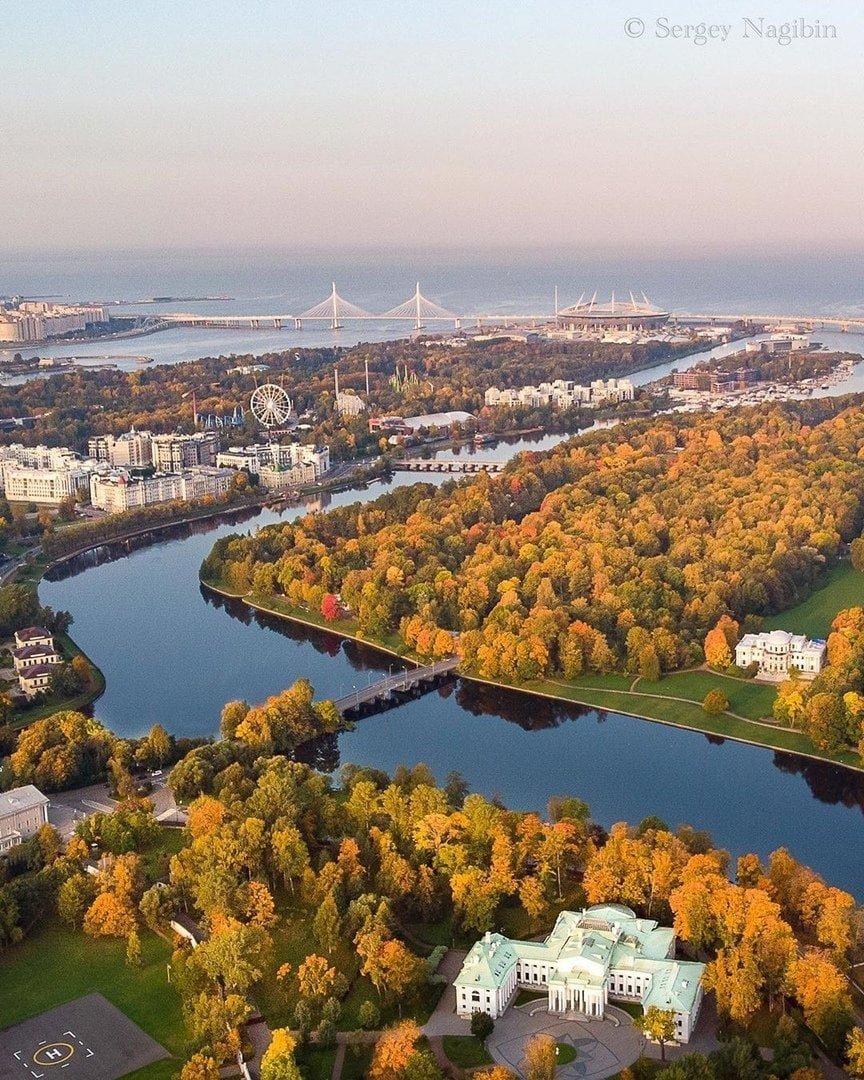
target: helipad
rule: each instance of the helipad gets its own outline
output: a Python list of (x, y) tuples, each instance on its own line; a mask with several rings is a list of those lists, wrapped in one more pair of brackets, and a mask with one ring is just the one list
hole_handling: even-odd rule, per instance
[(152, 1062), (169, 1056), (165, 1050), (101, 995), (91, 994), (44, 1012), (40, 1015), (0, 1031), (0, 1080), (115, 1080)]

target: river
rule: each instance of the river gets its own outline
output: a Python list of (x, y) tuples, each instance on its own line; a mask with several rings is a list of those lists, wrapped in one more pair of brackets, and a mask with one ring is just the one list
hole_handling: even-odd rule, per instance
[[(657, 814), (673, 826), (683, 822), (712, 831), (715, 841), (736, 855), (749, 850), (764, 856), (782, 844), (833, 882), (864, 897), (864, 867), (857, 853), (864, 836), (864, 776), (827, 765), (616, 714), (568, 706), (460, 680), (387, 712), (359, 720), (355, 729), (309, 747), (309, 760), (327, 770), (349, 761), (390, 769), (423, 760), (442, 782), (450, 770), (460, 770), (474, 790), (501, 797), (509, 807), (543, 811), (549, 796), (574, 793), (589, 802), (594, 818), (605, 825)], [(397, 474), (392, 480), (318, 499), (283, 511), (239, 512), (234, 521), (180, 527), (158, 544), (137, 543), (81, 556), (39, 589), (42, 601), (74, 613), (73, 637), (106, 674), (107, 691), (95, 706), (95, 716), (120, 735), (139, 736), (157, 721), (178, 735), (208, 735), (216, 732), (222, 703), (240, 697), (255, 703), (306, 675), (323, 698), (340, 696), (388, 671), (392, 659), (365, 646), (257, 614), (241, 603), (214, 598), (198, 585), (198, 565), (220, 535), (290, 519), (303, 512), (370, 498), (417, 479), (409, 474)], [(543, 436), (478, 448), (484, 457), (506, 458), (523, 449), (547, 449), (562, 436)], [(442, 483), (444, 476), (430, 475), (429, 482)]]

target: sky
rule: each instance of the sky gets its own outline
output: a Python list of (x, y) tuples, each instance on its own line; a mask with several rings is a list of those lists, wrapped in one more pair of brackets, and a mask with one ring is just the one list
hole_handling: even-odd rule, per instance
[[(35, 0), (19, 6), (5, 1), (0, 85), (0, 190), (5, 248), (27, 251), (258, 246), (382, 249), (552, 246), (758, 249), (864, 248), (864, 78), (864, 6), (857, 0), (716, 3), (655, 0), (365, 0), (243, 0), (141, 0), (132, 6), (111, 0)], [(782, 44), (773, 35), (789, 22), (801, 33), (801, 19), (812, 35)]]

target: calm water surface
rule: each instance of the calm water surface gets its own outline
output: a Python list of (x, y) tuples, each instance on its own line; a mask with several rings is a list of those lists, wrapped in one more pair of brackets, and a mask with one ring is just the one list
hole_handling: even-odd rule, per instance
[[(673, 826), (683, 821), (712, 831), (715, 841), (737, 854), (752, 850), (764, 855), (783, 844), (831, 880), (863, 897), (864, 777), (818, 763), (610, 713), (567, 706), (459, 680), (433, 693), (357, 723), (355, 730), (310, 746), (308, 760), (328, 770), (350, 760), (390, 770), (398, 764), (425, 761), (441, 781), (452, 768), (463, 772), (474, 790), (500, 795), (509, 806), (542, 811), (550, 795), (574, 793), (588, 801), (595, 817), (605, 825), (657, 813)], [(159, 721), (176, 734), (214, 734), (223, 702), (236, 698), (258, 701), (306, 675), (321, 696), (337, 697), (389, 670), (389, 657), (326, 633), (307, 630), (254, 613), (244, 605), (211, 597), (198, 585), (197, 569), (219, 535), (273, 523), (325, 505), (320, 499), (279, 514), (266, 510), (239, 521), (177, 530), (175, 538), (122, 553), (101, 551), (79, 558), (61, 580), (42, 582), (42, 602), (74, 613), (74, 637), (106, 674), (107, 692), (94, 706), (97, 717), (121, 735), (137, 736)], [(367, 499), (416, 479), (400, 473), (391, 482), (333, 496), (329, 506)], [(558, 436), (479, 449), (478, 453), (508, 455), (522, 448), (547, 448)]]

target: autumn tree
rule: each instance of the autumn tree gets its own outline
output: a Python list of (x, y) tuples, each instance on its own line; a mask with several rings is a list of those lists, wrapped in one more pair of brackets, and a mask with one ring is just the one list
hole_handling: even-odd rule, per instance
[(262, 1057), (260, 1072), (261, 1080), (301, 1080), (302, 1075), (294, 1057), (296, 1042), (287, 1030), (283, 1028), (278, 1028), (273, 1031), (270, 1043)]
[(318, 1011), (326, 999), (333, 995), (339, 981), (339, 974), (336, 968), (330, 965), (325, 958), (313, 953), (307, 956), (298, 968), (297, 975), (298, 989), (303, 998), (308, 1001), (314, 1013)]
[(239, 700), (226, 702), (221, 713), (220, 728), (223, 738), (228, 739), (235, 738), (237, 730), (248, 714), (250, 709), (248, 702)]
[(661, 1050), (661, 1060), (665, 1062), (665, 1045), (675, 1040), (675, 1011), (662, 1009), (655, 1005), (651, 1005), (647, 1008), (642, 1016), (637, 1018), (634, 1022), (637, 1027), (649, 1040), (659, 1043)]
[[(856, 1025), (848, 1034), (846, 1048), (846, 1058), (851, 1075), (856, 1078), (864, 1077), (864, 1030)], [(862, 558), (864, 558), (864, 545), (862, 545)]]
[(734, 649), (738, 639), (739, 631), (739, 624), (728, 615), (724, 614), (706, 636), (704, 643), (704, 650), (706, 662), (709, 666), (718, 670), (723, 670), (732, 664)]
[(420, 1029), (414, 1021), (407, 1020), (383, 1032), (376, 1043), (368, 1074), (371, 1080), (402, 1080), (405, 1076), (411, 1060), (415, 1052), (415, 1046), (421, 1035)]
[(524, 1053), (523, 1070), (526, 1080), (554, 1080), (557, 1063), (557, 1051), (555, 1041), (552, 1036), (542, 1033), (534, 1036), (526, 1043)]
[(708, 691), (703, 699), (702, 706), (704, 712), (710, 716), (718, 716), (726, 712), (729, 707), (729, 700), (720, 688), (715, 688)]
[(830, 1049), (838, 1051), (844, 1046), (852, 1023), (851, 1001), (847, 982), (843, 974), (826, 952), (810, 948), (790, 964), (789, 975), (792, 992), (801, 1006), (807, 1026), (817, 1034)]
[(220, 1072), (216, 1061), (211, 1057), (203, 1053), (195, 1053), (184, 1065), (180, 1074), (180, 1080), (220, 1080)]

